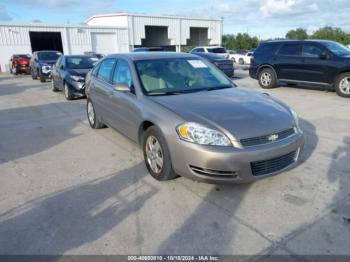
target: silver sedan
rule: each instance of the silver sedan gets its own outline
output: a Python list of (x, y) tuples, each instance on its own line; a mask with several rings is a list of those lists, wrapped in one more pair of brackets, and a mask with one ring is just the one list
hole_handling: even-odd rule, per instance
[(304, 145), (304, 136), (300, 128), (297, 114), (285, 104), (268, 95), (236, 87), (233, 82), (213, 65), (195, 55), (163, 52), (165, 53), (138, 53), (111, 55), (100, 61), (88, 75), (86, 80), (87, 106), (87, 117), (92, 128), (112, 127), (142, 146), (146, 166), (153, 177), (158, 180), (169, 180), (181, 175), (197, 180), (216, 183), (221, 182), (247, 182), (282, 172), (296, 165)]

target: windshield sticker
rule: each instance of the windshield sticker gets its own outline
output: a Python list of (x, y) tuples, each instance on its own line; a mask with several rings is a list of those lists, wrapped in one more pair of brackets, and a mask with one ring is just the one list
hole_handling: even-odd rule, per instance
[(190, 65), (195, 68), (207, 68), (208, 66), (200, 60), (187, 60)]

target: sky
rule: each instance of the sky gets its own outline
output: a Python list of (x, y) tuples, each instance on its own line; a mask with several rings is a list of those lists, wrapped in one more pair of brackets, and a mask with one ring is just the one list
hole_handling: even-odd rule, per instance
[(350, 32), (350, 0), (201, 0), (130, 0), (0, 0), (0, 21), (10, 23), (29, 23), (35, 20), (50, 24), (82, 24), (86, 19), (95, 14), (122, 12), (137, 13), (153, 15), (170, 15), (190, 17), (224, 19), (224, 34), (234, 34), (247, 32), (262, 39), (284, 37), (287, 31), (299, 27), (307, 29), (310, 33), (323, 26), (329, 25), (341, 28), (346, 31)]

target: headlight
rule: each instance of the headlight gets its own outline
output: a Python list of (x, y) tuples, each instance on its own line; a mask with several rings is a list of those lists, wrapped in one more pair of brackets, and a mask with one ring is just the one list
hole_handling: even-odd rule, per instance
[(195, 143), (203, 145), (228, 146), (232, 146), (231, 142), (230, 141), (222, 132), (218, 131), (208, 128), (196, 123), (186, 123), (179, 125), (176, 129), (178, 134), (180, 138), (186, 141)]
[(84, 81), (84, 77), (74, 75), (70, 75), (70, 78), (75, 81)]
[(297, 129), (300, 130), (299, 122), (299, 118), (297, 113), (292, 109), (291, 108), (291, 112), (293, 116)]
[(51, 69), (51, 67), (47, 65), (43, 65), (42, 68), (42, 72), (46, 74), (49, 73), (50, 73)]

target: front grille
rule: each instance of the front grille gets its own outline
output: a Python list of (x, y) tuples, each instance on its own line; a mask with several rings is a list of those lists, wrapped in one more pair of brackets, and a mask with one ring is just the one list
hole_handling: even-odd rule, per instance
[(277, 172), (284, 169), (295, 162), (297, 160), (299, 152), (299, 148), (298, 150), (294, 151), (282, 156), (272, 159), (262, 161), (252, 162), (251, 164), (251, 168), (253, 176), (261, 176), (271, 174), (275, 172)]
[(228, 63), (226, 62), (222, 62), (224, 63), (218, 63), (218, 67), (221, 69), (233, 69), (233, 65), (232, 62)]
[(252, 138), (241, 139), (240, 141), (242, 145), (242, 146), (246, 147), (251, 146), (261, 145), (270, 143), (278, 141), (286, 138), (296, 133), (294, 128), (290, 128), (277, 133), (273, 134), (266, 135)]

